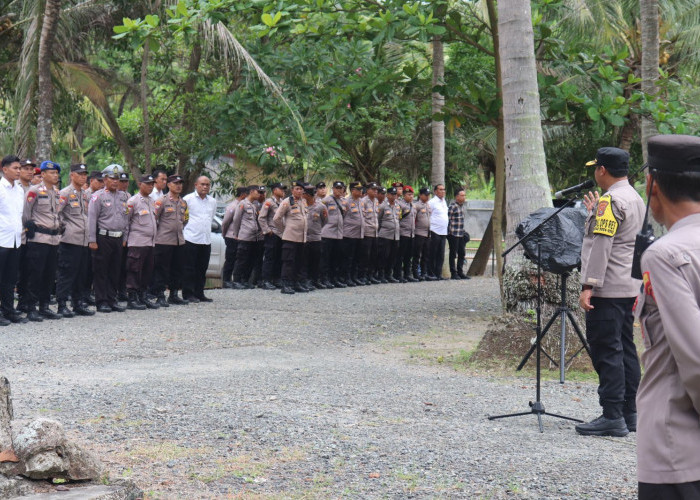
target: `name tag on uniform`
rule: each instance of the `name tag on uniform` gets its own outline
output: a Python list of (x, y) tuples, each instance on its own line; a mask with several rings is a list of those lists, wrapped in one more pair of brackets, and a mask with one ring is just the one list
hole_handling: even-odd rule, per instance
[(424, 208), (425, 209), (421, 209), (421, 213), (426, 213), (426, 209)]
[(74, 207), (78, 207), (80, 206), (79, 202), (75, 201), (77, 202), (71, 202), (71, 206)]
[(173, 207), (166, 207), (166, 212), (174, 212), (175, 210), (175, 208)]
[(140, 215), (146, 215), (150, 212), (146, 209), (139, 211)]
[(291, 211), (293, 213), (299, 213), (299, 209), (297, 206), (296, 208), (292, 208)]
[(351, 211), (354, 213), (357, 213), (358, 211), (358, 209), (357, 208), (353, 208)]
[(332, 205), (328, 207), (329, 212), (331, 210), (335, 210), (336, 208), (336, 207)]
[(369, 208), (365, 210), (369, 213), (372, 213), (373, 211), (373, 209)]

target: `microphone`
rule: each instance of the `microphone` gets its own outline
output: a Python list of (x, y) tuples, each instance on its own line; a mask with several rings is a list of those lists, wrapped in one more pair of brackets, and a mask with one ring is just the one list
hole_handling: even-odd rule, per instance
[(579, 192), (585, 189), (589, 189), (595, 187), (595, 182), (591, 179), (579, 184), (563, 190), (557, 191), (554, 196), (557, 199), (561, 199), (568, 195), (572, 193)]

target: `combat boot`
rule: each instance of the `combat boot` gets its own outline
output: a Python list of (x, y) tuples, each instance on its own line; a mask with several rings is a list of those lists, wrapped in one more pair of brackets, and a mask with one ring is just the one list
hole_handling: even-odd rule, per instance
[(293, 288), (295, 292), (303, 293), (307, 293), (310, 291), (302, 285), (300, 281), (296, 281), (294, 282), (293, 283)]
[(76, 301), (78, 302), (73, 301), (73, 311), (76, 315), (83, 316), (91, 316), (95, 314), (95, 312), (89, 309), (88, 304), (82, 301)]
[(75, 316), (75, 313), (68, 308), (66, 302), (67, 301), (62, 300), (58, 302), (58, 306), (57, 313), (62, 315), (63, 317), (67, 318), (71, 318)]
[(171, 290), (169, 294), (168, 301), (169, 304), (180, 305), (185, 305), (189, 304), (189, 301), (179, 297), (178, 294), (178, 290)]
[(302, 286), (303, 286), (309, 291), (314, 291), (317, 289), (316, 288), (312, 282), (310, 281), (312, 280), (307, 279), (302, 282)]
[(49, 303), (41, 303), (39, 309), (39, 313), (43, 318), (48, 319), (61, 319), (64, 317), (60, 314), (54, 313), (49, 307)]
[(357, 286), (355, 282), (353, 280), (351, 276), (351, 275), (347, 274), (349, 275), (342, 281), (346, 284), (347, 287), (353, 287)]
[(314, 281), (313, 280), (313, 284), (316, 289), (326, 289), (327, 287), (322, 281), (318, 280)]
[(623, 417), (621, 417), (612, 419), (601, 416), (590, 422), (578, 424), (575, 427), (577, 433), (582, 435), (603, 436), (623, 437), (630, 434)]
[(164, 293), (160, 293), (157, 298), (156, 303), (159, 307), (167, 308), (169, 305), (165, 298), (165, 297)]
[(268, 281), (263, 281), (262, 286), (261, 288), (265, 290), (276, 290), (277, 288), (272, 282)]
[(127, 309), (134, 310), (144, 310), (147, 308), (146, 305), (141, 303), (136, 292), (137, 291), (129, 290), (127, 293)]
[(160, 306), (154, 302), (151, 301), (147, 295), (143, 292), (139, 292), (138, 294), (140, 302), (145, 305), (148, 309), (158, 309)]
[(281, 291), (282, 294), (295, 294), (295, 290), (291, 285), (291, 283), (283, 279), (282, 283), (283, 285)]

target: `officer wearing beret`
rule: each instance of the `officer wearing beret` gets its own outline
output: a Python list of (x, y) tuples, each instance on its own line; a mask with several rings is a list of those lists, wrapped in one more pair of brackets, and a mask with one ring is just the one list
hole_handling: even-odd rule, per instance
[(292, 189), (292, 196), (284, 199), (277, 210), (274, 218), (273, 223), (282, 234), (282, 276), (283, 284), (282, 293), (289, 294), (296, 292), (307, 292), (312, 291), (301, 283), (303, 276), (302, 268), (304, 263), (304, 246), (306, 242), (306, 237), (308, 222), (307, 218), (308, 208), (306, 202), (303, 198), (304, 182), (296, 181)]
[(360, 261), (360, 244), (364, 235), (364, 217), (362, 213), (362, 206), (361, 202), (363, 186), (359, 181), (350, 182), (350, 196), (346, 198), (347, 206), (344, 217), (343, 224), (343, 237), (344, 275), (340, 280), (344, 279), (345, 284), (350, 287), (368, 284), (358, 276)]
[(377, 193), (378, 185), (374, 182), (370, 182), (365, 186), (366, 190), (366, 196), (362, 198), (361, 202), (363, 215), (365, 224), (364, 236), (362, 240), (360, 248), (361, 278), (369, 284), (377, 284), (381, 282), (376, 278), (377, 266), (377, 233), (378, 227), (377, 214), (378, 208)]
[[(184, 229), (189, 217), (187, 203), (181, 196), (183, 188), (183, 178), (179, 175), (170, 175), (167, 179), (168, 193), (162, 196), (154, 203), (157, 226), (154, 253), (155, 269), (150, 293), (157, 298), (158, 307), (167, 307), (171, 304), (176, 305), (186, 305), (190, 302), (179, 297), (179, 291), (182, 287), (181, 274), (183, 267), (185, 242)], [(169, 296), (166, 302), (164, 293), (166, 286), (169, 290)]]
[(262, 239), (262, 234), (258, 218), (259, 212), (257, 205), (260, 195), (260, 186), (251, 184), (248, 188), (248, 196), (238, 204), (231, 225), (232, 236), (238, 240), (236, 261), (233, 272), (233, 288), (239, 290), (255, 288), (249, 281), (259, 252), (259, 243)]
[(283, 199), (287, 186), (281, 183), (277, 183), (272, 186), (272, 196), (265, 201), (260, 209), (258, 218), (262, 232), (264, 236), (264, 251), (262, 273), (262, 288), (268, 290), (273, 290), (277, 288), (272, 282), (278, 282), (281, 276), (282, 258), (281, 260), (282, 242), (282, 234), (278, 227), (272, 224), (275, 214)]
[(378, 258), (380, 266), (380, 281), (383, 283), (398, 283), (399, 281), (393, 275), (395, 263), (397, 258), (400, 236), (400, 225), (399, 221), (401, 212), (401, 208), (396, 201), (397, 197), (397, 187), (392, 187), (387, 190), (386, 200), (378, 207)]
[(310, 289), (324, 289), (327, 287), (321, 282), (320, 267), (322, 248), (321, 234), (324, 226), (327, 222), (328, 218), (328, 211), (325, 205), (316, 196), (317, 188), (309, 184), (304, 186), (304, 190), (303, 197), (306, 202), (308, 208), (307, 215), (307, 229), (305, 251), (305, 262), (303, 268), (304, 281), (303, 286)]
[(432, 279), (429, 274), (428, 269), (430, 245), (430, 227), (431, 207), (429, 203), (431, 191), (428, 187), (419, 188), (419, 200), (414, 203), (415, 220), (414, 225), (415, 229), (412, 262), (412, 273), (414, 278), (422, 281)]
[[(70, 171), (70, 185), (60, 191), (59, 196), (59, 216), (62, 233), (58, 250), (58, 271), (56, 283), (56, 296), (58, 304), (57, 313), (68, 318), (78, 315), (87, 316), (93, 315), (94, 311), (89, 309), (86, 301), (89, 294), (90, 286), (88, 282), (88, 274), (90, 255), (89, 247), (88, 212), (89, 197), (83, 188), (86, 182), (88, 172), (86, 164), (71, 164)], [(67, 302), (69, 295), (72, 300), (72, 311), (67, 306)]]
[(124, 169), (119, 165), (113, 164), (105, 168), (102, 172), (106, 188), (92, 195), (88, 209), (89, 248), (93, 250), (93, 279), (98, 312), (108, 313), (113, 311), (124, 312), (125, 308), (117, 303), (117, 293), (121, 271), (122, 252), (125, 245), (124, 235), (127, 228), (127, 222), (128, 210), (127, 206), (128, 196), (124, 191), (118, 191), (119, 178)]
[[(42, 182), (33, 186), (27, 191), (24, 205), (23, 218), (23, 223), (27, 233), (26, 269), (27, 273), (27, 318), (31, 321), (39, 322), (45, 319), (61, 319), (62, 315), (54, 313), (49, 307), (50, 294), (53, 287), (56, 275), (58, 248), (60, 237), (60, 224), (58, 212), (59, 206), (59, 192), (57, 186), (59, 181), (60, 165), (51, 161), (45, 161), (41, 163)], [(36, 307), (38, 302), (39, 308), (38, 313)]]
[(633, 250), (636, 235), (642, 227), (644, 212), (644, 203), (627, 178), (629, 166), (629, 153), (618, 148), (604, 147), (597, 151), (596, 160), (589, 162), (588, 166), (595, 166), (595, 180), (605, 193), (598, 198), (590, 193), (583, 198), (589, 213), (586, 222), (581, 254), (581, 278), (582, 290), (578, 301), (586, 313), (586, 335), (590, 348), (593, 365), (599, 377), (599, 400), (604, 414), (590, 422), (577, 425), (575, 430), (581, 435), (600, 435), (623, 436), (636, 429), (636, 408), (635, 401), (640, 375), (640, 366), (633, 338), (633, 321), (632, 308), (641, 282), (631, 277)]
[(154, 263), (154, 250), (157, 231), (157, 225), (154, 202), (150, 195), (154, 188), (155, 178), (151, 175), (145, 175), (140, 178), (139, 187), (139, 192), (127, 201), (128, 211), (128, 224), (125, 238), (127, 242), (126, 277), (126, 287), (128, 300), (127, 308), (136, 310), (157, 309), (158, 305), (150, 301), (145, 295), (151, 280)]
[(415, 223), (416, 213), (413, 206), (414, 190), (410, 185), (402, 185), (403, 196), (396, 201), (400, 208), (400, 236), (398, 253), (395, 264), (394, 274), (402, 283), (418, 281), (412, 277), (411, 263), (413, 248), (413, 241), (415, 234)]
[(248, 188), (243, 186), (236, 187), (235, 199), (227, 205), (222, 223), (222, 232), (226, 247), (225, 260), (222, 272), (223, 288), (233, 288), (232, 276), (237, 254), (237, 241), (234, 237), (231, 223), (237, 207), (240, 202), (248, 195)]
[(650, 138), (648, 142), (648, 162), (647, 191), (650, 209), (655, 219), (668, 229), (668, 233), (652, 244), (641, 256), (643, 284), (634, 309), (641, 325), (644, 348), (642, 359), (645, 369), (637, 397), (639, 416), (637, 443), (639, 499), (700, 499), (700, 355), (700, 336), (697, 329), (700, 324), (700, 138), (680, 135), (664, 135)]
[(343, 249), (342, 245), (344, 217), (347, 210), (347, 201), (343, 196), (346, 190), (345, 184), (341, 181), (335, 181), (332, 186), (332, 194), (323, 198), (322, 202), (328, 210), (328, 221), (322, 230), (322, 261), (321, 270), (323, 278), (323, 283), (326, 288), (346, 288), (345, 284), (340, 278), (343, 271)]

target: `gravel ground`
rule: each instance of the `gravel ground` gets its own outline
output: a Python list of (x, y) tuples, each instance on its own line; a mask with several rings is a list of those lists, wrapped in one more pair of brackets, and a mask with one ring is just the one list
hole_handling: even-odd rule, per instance
[[(59, 419), (103, 458), (112, 478), (130, 477), (152, 498), (260, 497), (265, 498), (632, 498), (636, 496), (635, 438), (585, 438), (576, 435), (571, 421), (544, 416), (544, 433), (539, 432), (535, 414), (489, 422), (486, 415), (524, 411), (535, 395), (533, 379), (454, 368), (454, 359), (475, 347), (491, 315), (500, 313), (497, 281), (483, 278), (468, 281), (376, 286), (284, 296), (276, 292), (209, 290), (214, 303), (175, 307), (153, 312), (142, 311), (6, 327), (0, 331), (0, 371), (11, 380), (17, 420), (45, 416)], [(548, 411), (585, 419), (598, 416), (597, 398), (594, 384), (544, 382), (541, 397)]]

